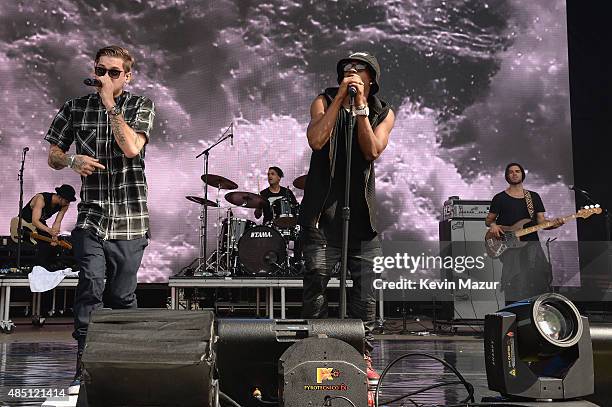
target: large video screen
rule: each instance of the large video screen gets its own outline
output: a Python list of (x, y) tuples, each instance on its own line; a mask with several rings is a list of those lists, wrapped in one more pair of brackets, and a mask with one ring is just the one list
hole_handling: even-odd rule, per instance
[[(150, 97), (156, 104), (156, 119), (145, 157), (152, 239), (139, 274), (139, 282), (164, 282), (199, 255), (200, 206), (185, 199), (185, 195), (203, 195), (203, 159), (195, 156), (218, 139), (226, 128), (233, 122), (234, 143), (225, 142), (210, 151), (209, 171), (238, 183), (238, 190), (256, 193), (267, 186), (267, 167), (278, 166), (286, 173), (281, 185), (291, 187), (299, 200), (304, 192), (292, 186), (292, 181), (308, 171), (310, 152), (306, 137), (310, 103), (324, 88), (336, 85), (336, 62), (354, 51), (369, 51), (378, 57), (382, 70), (379, 96), (393, 106), (397, 119), (387, 148), (376, 163), (379, 232), (384, 240), (437, 240), (443, 203), (449, 196), (487, 200), (507, 186), (502, 172), (508, 162), (519, 161), (528, 171), (524, 186), (541, 195), (549, 217), (574, 212), (573, 184), (565, 1), (532, 2), (527, 0), (437, 1), (247, 1), (243, 0), (189, 1), (63, 1), (55, 2), (3, 2), (0, 6), (0, 111), (0, 157), (1, 163), (0, 234), (7, 235), (11, 218), (17, 214), (19, 187), (17, 176), (22, 148), (29, 145), (24, 181), (25, 202), (34, 195), (68, 182), (80, 191), (81, 178), (69, 169), (55, 171), (47, 165), (49, 145), (43, 138), (53, 118), (64, 101), (93, 91), (83, 85), (83, 79), (91, 74), (96, 50), (113, 43), (127, 48), (137, 59), (129, 91)], [(209, 210), (208, 248), (216, 247), (220, 221), (227, 216), (224, 192), (210, 188), (210, 199), (219, 200), (223, 208)], [(555, 274), (578, 266), (575, 253), (557, 252)], [(540, 235), (576, 241), (576, 227), (571, 225)], [(74, 227), (77, 206), (69, 210), (61, 227), (66, 234)], [(255, 221), (252, 210), (234, 208), (233, 215)]]

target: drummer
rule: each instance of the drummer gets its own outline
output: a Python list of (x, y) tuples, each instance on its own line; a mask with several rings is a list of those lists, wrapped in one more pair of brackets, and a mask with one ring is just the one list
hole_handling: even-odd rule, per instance
[(286, 198), (293, 206), (297, 206), (298, 203), (294, 195), (290, 189), (280, 186), (281, 178), (285, 175), (279, 167), (273, 166), (268, 169), (267, 175), (269, 184), (269, 187), (261, 191), (260, 190), (260, 195), (267, 200), (266, 206), (265, 204), (263, 208), (257, 208), (255, 211), (255, 216), (258, 220), (262, 215), (264, 216), (263, 223), (265, 224), (272, 221), (274, 218), (273, 210), (272, 210), (274, 202), (279, 199)]

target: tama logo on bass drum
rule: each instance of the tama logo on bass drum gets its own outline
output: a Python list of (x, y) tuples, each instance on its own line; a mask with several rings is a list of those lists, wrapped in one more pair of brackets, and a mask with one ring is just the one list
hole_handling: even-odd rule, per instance
[(253, 238), (270, 238), (272, 237), (272, 233), (269, 231), (254, 231), (250, 233), (250, 237)]

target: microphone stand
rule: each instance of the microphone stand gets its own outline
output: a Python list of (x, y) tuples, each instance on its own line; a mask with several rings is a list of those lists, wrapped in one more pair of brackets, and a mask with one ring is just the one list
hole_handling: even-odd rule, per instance
[[(548, 238), (546, 242), (546, 244), (548, 260), (550, 266), (551, 276), (553, 275), (553, 262), (551, 256), (550, 247), (550, 243), (554, 242), (558, 238), (556, 237), (552, 238)], [(553, 292), (557, 292), (558, 290), (554, 288), (553, 287), (552, 283), (554, 282), (552, 280), (550, 283), (550, 288), (551, 288)]]
[(24, 167), (26, 155), (28, 149), (27, 147), (23, 149), (21, 164), (18, 174), (18, 178), (20, 186), (19, 203), (18, 221), (17, 232), (17, 269), (20, 273), (21, 269), (21, 258), (22, 236), (22, 213), (21, 213), (23, 205), (23, 177)]
[(349, 88), (349, 97), (350, 113), (347, 125), (347, 135), (345, 139), (346, 149), (345, 191), (344, 204), (342, 210), (343, 230), (342, 241), (341, 268), (340, 279), (340, 319), (345, 319), (347, 315), (346, 281), (347, 275), (348, 247), (350, 216), (350, 208), (349, 204), (350, 194), (351, 172), (352, 145), (353, 137), (353, 130), (355, 119), (353, 115), (354, 107), (354, 99), (355, 95), (352, 91), (352, 88)]
[[(605, 222), (605, 237), (607, 242), (610, 242), (611, 239), (612, 241), (611, 230), (610, 213), (606, 207), (603, 207), (604, 216)], [(597, 205), (597, 203), (595, 202), (587, 191), (577, 188), (575, 186), (571, 189), (583, 196), (587, 202), (593, 205)]]
[[(606, 207), (603, 207), (605, 226), (606, 251), (607, 255), (607, 266), (609, 270), (612, 265), (612, 251), (610, 248), (611, 232), (610, 213)], [(593, 200), (588, 192), (584, 190), (577, 188), (576, 189), (574, 185), (571, 189), (577, 192), (585, 198), (587, 202), (591, 203), (593, 206), (598, 204)]]
[[(204, 155), (204, 204), (200, 218), (203, 223), (203, 226), (201, 222), (200, 243), (200, 250), (198, 260), (198, 267), (194, 270), (194, 274), (200, 270), (203, 263), (205, 272), (208, 265), (206, 265), (207, 239), (208, 209), (208, 186), (209, 164), (209, 152), (218, 145), (231, 137), (233, 138), (233, 123), (228, 127), (225, 131), (219, 140), (218, 140), (195, 157), (196, 159)], [(204, 258), (204, 263), (201, 262)]]

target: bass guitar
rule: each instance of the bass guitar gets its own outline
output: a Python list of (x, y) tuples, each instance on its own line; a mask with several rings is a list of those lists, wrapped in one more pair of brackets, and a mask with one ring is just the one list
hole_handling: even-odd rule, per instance
[[(37, 244), (38, 241), (44, 241), (50, 243), (54, 240), (50, 237), (39, 234), (36, 227), (32, 224), (27, 222), (22, 219), (21, 229), (22, 233), (21, 234), (23, 240), (29, 237), (30, 242), (33, 244)], [(17, 244), (19, 234), (18, 233), (18, 225), (19, 217), (14, 217), (10, 223), (10, 231), (11, 239)], [(72, 250), (72, 245), (66, 241), (61, 239), (57, 241), (58, 246), (68, 250)]]
[[(488, 230), (485, 235), (485, 246), (488, 255), (493, 258), (497, 258), (508, 249), (517, 249), (524, 246), (528, 243), (520, 240), (521, 237), (555, 225), (553, 221), (549, 221), (529, 227), (523, 227), (528, 223), (532, 221), (531, 219), (523, 219), (510, 226), (500, 226), (504, 234), (499, 238), (496, 237)], [(577, 213), (563, 217), (564, 222), (579, 218), (587, 218), (594, 214), (602, 214), (602, 209), (597, 205), (592, 205), (579, 210)]]

